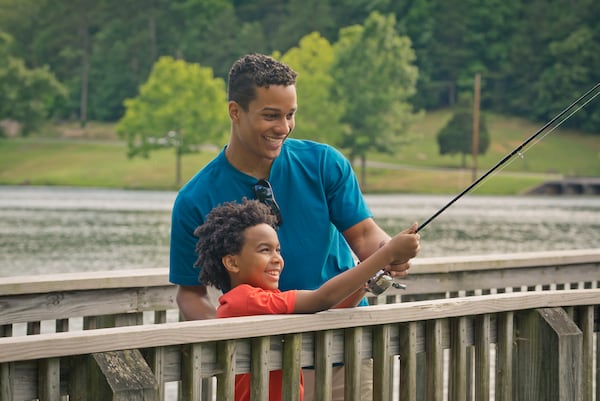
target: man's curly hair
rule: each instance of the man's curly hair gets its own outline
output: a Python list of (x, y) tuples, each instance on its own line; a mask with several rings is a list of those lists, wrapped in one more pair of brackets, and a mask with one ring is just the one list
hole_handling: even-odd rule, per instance
[(297, 73), (287, 65), (263, 54), (254, 53), (245, 56), (236, 61), (231, 68), (228, 77), (228, 100), (237, 102), (247, 112), (249, 103), (256, 98), (256, 87), (262, 87), (267, 88), (271, 85), (280, 85), (285, 86), (294, 85), (296, 82)]
[(195, 229), (194, 235), (199, 237), (195, 250), (199, 255), (193, 267), (201, 267), (199, 281), (205, 285), (211, 285), (225, 292), (231, 289), (230, 277), (222, 263), (222, 258), (227, 255), (240, 253), (245, 241), (245, 229), (264, 223), (277, 229), (277, 218), (268, 206), (256, 200), (249, 200), (244, 198), (241, 204), (234, 202), (227, 202), (216, 207), (207, 214), (205, 223)]

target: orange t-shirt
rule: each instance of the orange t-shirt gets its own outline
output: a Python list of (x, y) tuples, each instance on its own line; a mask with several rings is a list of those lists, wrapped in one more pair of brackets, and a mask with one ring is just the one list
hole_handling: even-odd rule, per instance
[[(226, 293), (219, 298), (219, 306), (216, 314), (217, 318), (273, 314), (288, 314), (293, 313), (296, 299), (296, 291), (292, 290), (283, 292), (279, 290), (265, 290), (244, 284), (236, 287)], [(235, 401), (250, 401), (251, 374), (247, 373), (245, 374), (236, 375), (235, 388)], [(281, 370), (270, 371), (269, 386), (269, 401), (280, 401), (282, 398), (282, 389), (283, 375)], [(303, 378), (301, 374), (300, 381), (300, 400), (303, 400)]]

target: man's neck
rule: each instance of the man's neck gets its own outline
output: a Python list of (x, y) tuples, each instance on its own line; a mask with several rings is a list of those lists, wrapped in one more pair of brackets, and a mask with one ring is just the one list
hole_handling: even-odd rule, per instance
[(225, 150), (225, 156), (230, 164), (238, 170), (243, 173), (259, 179), (268, 179), (273, 160), (267, 159), (255, 158), (253, 161), (251, 157), (238, 156), (239, 154), (230, 141)]

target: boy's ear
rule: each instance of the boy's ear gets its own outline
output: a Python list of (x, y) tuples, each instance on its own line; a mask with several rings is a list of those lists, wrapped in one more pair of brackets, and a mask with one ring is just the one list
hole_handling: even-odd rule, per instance
[(239, 272), (239, 268), (237, 266), (237, 261), (235, 255), (226, 255), (222, 257), (222, 263), (228, 272), (235, 273)]

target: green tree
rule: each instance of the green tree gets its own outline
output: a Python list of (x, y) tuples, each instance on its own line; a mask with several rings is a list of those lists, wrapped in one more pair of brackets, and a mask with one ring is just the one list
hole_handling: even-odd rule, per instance
[[(238, 40), (258, 40), (258, 44), (265, 37), (257, 37), (251, 33), (247, 38), (239, 37), (241, 30), (248, 34), (248, 27), (242, 27), (237, 17), (231, 0), (170, 0), (171, 5), (168, 17), (169, 26), (163, 26), (163, 30), (171, 31), (170, 53), (189, 61), (212, 67), (216, 75), (223, 77), (227, 75), (232, 59), (238, 56), (237, 52)], [(232, 27), (232, 29), (224, 29), (224, 27)]]
[[(520, 18), (520, 23), (511, 42), (511, 69), (507, 71), (505, 78), (508, 90), (513, 95), (504, 98), (510, 113), (520, 115), (532, 120), (547, 121), (576, 98), (600, 80), (600, 62), (599, 53), (600, 25), (596, 22), (600, 11), (600, 3), (593, 0), (583, 0), (578, 2), (576, 8), (567, 0), (560, 0), (549, 2), (542, 0), (523, 2)], [(575, 126), (599, 133), (600, 119), (597, 111), (590, 115), (589, 107), (574, 115), (565, 125)]]
[[(592, 30), (586, 26), (582, 26), (570, 33), (565, 39), (552, 42), (549, 47), (549, 53), (554, 61), (545, 68), (539, 78), (540, 90), (532, 105), (537, 115), (541, 120), (557, 114), (571, 102), (600, 81), (600, 73), (597, 69), (600, 65), (600, 45), (594, 38)], [(589, 130), (600, 129), (600, 108), (587, 107), (575, 113), (570, 121), (570, 125)]]
[[(462, 169), (466, 167), (466, 155), (471, 155), (473, 152), (473, 111), (466, 102), (460, 104), (450, 120), (437, 134), (437, 139), (440, 155), (451, 154), (462, 154), (461, 165)], [(480, 114), (478, 137), (478, 154), (485, 154), (489, 148), (490, 140), (489, 134), (484, 116)]]
[(311, 32), (318, 32), (321, 36), (328, 37), (327, 33), (335, 33), (337, 30), (332, 17), (332, 7), (329, 1), (319, 0), (289, 0), (285, 6), (285, 23), (276, 25), (278, 27), (277, 34), (273, 35), (273, 48), (283, 50), (292, 48), (303, 37)]
[(340, 121), (343, 108), (343, 104), (331, 98), (334, 81), (330, 73), (334, 60), (333, 49), (330, 43), (317, 32), (313, 32), (300, 40), (299, 46), (289, 50), (281, 59), (295, 70), (298, 74), (297, 84), (299, 108), (296, 119), (297, 123), (294, 133), (296, 137), (334, 143), (340, 141), (341, 129)]
[(151, 151), (163, 147), (174, 147), (176, 154), (176, 187), (181, 184), (181, 155), (195, 150), (195, 145), (221, 143), (224, 139), (228, 125), (227, 106), (224, 80), (213, 76), (212, 69), (166, 56), (160, 58), (155, 65), (146, 83), (141, 86), (139, 95), (135, 98), (125, 100), (125, 114), (117, 126), (117, 131), (121, 137), (127, 140), (130, 158), (136, 155), (147, 157)]
[(440, 100), (437, 95), (443, 90), (447, 88), (447, 84), (440, 84), (433, 81), (432, 75), (436, 70), (437, 64), (430, 51), (434, 40), (434, 34), (436, 25), (435, 14), (436, 0), (401, 0), (390, 2), (389, 12), (394, 12), (397, 19), (397, 30), (400, 35), (405, 35), (411, 38), (411, 42), (416, 55), (416, 63), (418, 67), (419, 73), (417, 84), (417, 90), (415, 94), (411, 99), (411, 103), (418, 109), (435, 107), (439, 106)]
[(418, 72), (414, 65), (415, 55), (408, 37), (397, 35), (395, 31), (395, 17), (391, 15), (385, 16), (373, 11), (363, 26), (354, 25), (340, 30), (340, 39), (335, 45), (336, 58), (333, 70), (337, 100), (346, 106), (341, 120), (347, 126), (339, 146), (348, 150), (350, 159), (360, 158), (361, 163), (361, 183), (365, 185), (367, 152), (372, 151), (392, 154), (402, 142), (402, 134), (414, 116), (408, 99), (414, 94)]
[(8, 35), (0, 32), (0, 120), (8, 119), (20, 122), (24, 136), (39, 127), (50, 115), (55, 104), (66, 98), (66, 90), (57, 80), (47, 67), (32, 69), (27, 68), (23, 60), (10, 55), (10, 45), (13, 39)]
[(102, 12), (109, 14), (109, 18), (95, 17), (104, 21), (98, 28), (93, 37), (93, 44), (90, 59), (90, 76), (89, 105), (89, 118), (104, 121), (116, 121), (124, 114), (123, 99), (135, 96), (140, 85), (146, 81), (151, 70), (159, 55), (167, 50), (165, 44), (170, 42), (169, 31), (162, 27), (168, 23), (170, 0), (121, 0), (117, 4), (116, 0), (103, 0), (111, 6)]
[(88, 113), (90, 86), (91, 59), (94, 36), (105, 19), (110, 17), (105, 8), (110, 5), (109, 0), (100, 1), (92, 0), (43, 0), (37, 8), (40, 25), (40, 33), (35, 37), (34, 48), (37, 58), (45, 61), (69, 90), (71, 101), (69, 112), (76, 113), (81, 124), (85, 125), (88, 120)]

